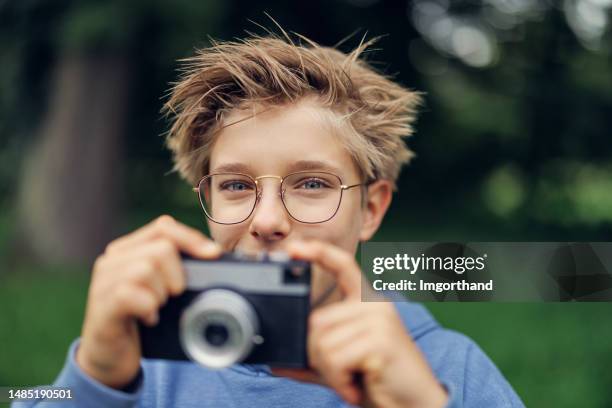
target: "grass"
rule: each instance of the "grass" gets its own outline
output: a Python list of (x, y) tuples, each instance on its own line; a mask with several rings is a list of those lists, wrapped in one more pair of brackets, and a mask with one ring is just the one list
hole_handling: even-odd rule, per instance
[(2, 348), (0, 352), (0, 384), (7, 386), (45, 384), (53, 380), (63, 365), (67, 349), (71, 341), (79, 335), (83, 316), (88, 280), (86, 273), (72, 274), (55, 270), (46, 270), (33, 273), (29, 271), (20, 270), (0, 279), (0, 344)]
[(473, 338), (498, 366), (528, 407), (609, 407), (612, 384), (612, 374), (607, 368), (612, 360), (612, 321), (609, 303), (436, 303), (426, 305), (444, 326), (463, 332)]

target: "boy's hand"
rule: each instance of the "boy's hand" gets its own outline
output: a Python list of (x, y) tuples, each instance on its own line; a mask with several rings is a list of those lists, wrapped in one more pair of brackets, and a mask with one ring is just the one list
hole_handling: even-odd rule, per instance
[[(352, 255), (328, 243), (311, 241), (291, 244), (287, 249), (289, 254), (297, 258), (311, 261), (317, 267), (332, 274), (345, 297), (342, 301), (313, 310), (309, 318), (308, 354), (311, 366), (316, 372), (296, 370), (274, 369), (274, 373), (304, 381), (325, 383), (338, 392), (343, 399), (352, 404), (367, 403), (379, 407), (443, 407), (447, 400), (446, 392), (436, 379), (424, 357), (405, 328), (393, 304), (389, 302), (361, 302), (362, 273)], [(361, 387), (355, 382), (355, 378), (360, 378)]]
[(169, 296), (176, 296), (184, 291), (185, 281), (179, 251), (201, 258), (214, 258), (221, 254), (221, 248), (200, 232), (176, 221), (168, 215), (164, 215), (143, 227), (110, 243), (103, 254), (96, 260), (92, 274), (80, 345), (77, 351), (76, 362), (91, 377), (113, 388), (120, 388), (130, 383), (139, 372), (141, 353), (137, 323), (137, 318), (149, 325), (155, 325), (158, 320), (158, 310), (167, 300)]

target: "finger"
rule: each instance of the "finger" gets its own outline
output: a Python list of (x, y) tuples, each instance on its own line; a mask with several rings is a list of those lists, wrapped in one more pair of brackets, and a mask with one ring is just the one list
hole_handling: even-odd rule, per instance
[(127, 316), (138, 318), (148, 325), (155, 325), (158, 321), (158, 313), (159, 303), (154, 293), (148, 289), (138, 285), (126, 285), (118, 287), (114, 292), (112, 306), (114, 310), (113, 317), (119, 320), (123, 320)]
[(367, 311), (362, 306), (364, 305), (360, 302), (352, 301), (343, 301), (324, 306), (316, 309), (310, 313), (309, 320), (309, 324), (312, 329), (324, 329), (345, 322), (357, 319), (362, 320)]
[(163, 277), (159, 272), (155, 270), (153, 263), (146, 259), (142, 259), (127, 266), (125, 271), (120, 272), (129, 281), (149, 289), (155, 294), (159, 303), (163, 304), (167, 301), (168, 293)]
[(108, 245), (107, 250), (108, 253), (124, 252), (137, 246), (145, 242), (158, 238), (166, 238), (172, 241), (181, 250), (195, 257), (203, 257), (205, 258), (217, 256), (221, 251), (219, 245), (215, 243), (199, 231), (174, 220), (170, 215), (163, 215), (152, 222), (139, 229), (112, 242)]
[(385, 365), (385, 360), (376, 347), (375, 343), (370, 336), (362, 336), (336, 350), (333, 354), (333, 359), (332, 364), (339, 370), (347, 371), (353, 373), (363, 373), (365, 381), (377, 380), (381, 375)]
[(368, 335), (372, 329), (371, 325), (365, 320), (354, 320), (351, 323), (335, 326), (321, 330), (311, 332), (311, 336), (315, 337), (315, 342), (318, 342), (319, 346), (316, 350), (325, 354), (333, 354), (339, 349), (346, 347), (346, 345)]
[(371, 326), (366, 319), (362, 319), (357, 315), (353, 314), (350, 321), (344, 321), (340, 324), (324, 327), (315, 327), (311, 328), (308, 341), (308, 354), (312, 365), (319, 370), (327, 381), (348, 401), (355, 404), (355, 399), (359, 400), (361, 393), (358, 387), (354, 384), (352, 371), (338, 364), (335, 360), (335, 356), (339, 350), (343, 349), (349, 344), (359, 340), (361, 338), (367, 338), (371, 330)]
[[(331, 346), (324, 340), (330, 331), (340, 330), (344, 327), (358, 325), (363, 315), (356, 311), (350, 307), (346, 307), (344, 302), (330, 305), (322, 309), (317, 310), (311, 314), (308, 321), (309, 325), (308, 329), (309, 331), (307, 342), (307, 348), (309, 359), (315, 368), (321, 359), (332, 351), (328, 346)], [(331, 320), (327, 319), (323, 324), (319, 323), (322, 321), (321, 317), (326, 318), (326, 315), (332, 313), (340, 316), (342, 319)]]
[(363, 324), (359, 321), (355, 321), (355, 324), (350, 324), (338, 327), (318, 333), (314, 332), (311, 333), (312, 342), (309, 348), (309, 353), (313, 366), (319, 370), (327, 382), (347, 401), (354, 404), (359, 402), (362, 395), (362, 391), (354, 379), (353, 371), (348, 368), (338, 364), (335, 360), (334, 356), (337, 352), (356, 340), (361, 337), (365, 337), (370, 330), (367, 324)]
[(184, 289), (186, 284), (185, 279), (185, 275), (178, 249), (171, 240), (163, 238), (159, 238), (152, 241), (144, 243), (128, 251), (111, 256), (108, 255), (107, 268), (112, 270), (114, 267), (118, 270), (116, 278), (121, 280), (125, 279), (120, 271), (124, 268), (124, 265), (132, 263), (148, 262), (156, 273), (160, 275), (163, 280), (166, 291), (173, 295), (179, 295)]
[[(381, 378), (385, 364), (383, 359), (372, 346), (370, 339), (366, 336), (362, 336), (357, 340), (349, 343), (345, 346), (328, 355), (322, 364), (321, 373), (325, 380), (331, 384), (341, 395), (345, 395), (349, 398), (355, 398), (360, 401), (366, 389), (370, 387)], [(363, 378), (359, 382), (357, 378)]]
[(359, 298), (361, 294), (362, 273), (354, 258), (347, 252), (331, 244), (318, 241), (308, 241), (304, 242), (293, 242), (287, 245), (287, 252), (293, 257), (306, 260), (319, 265), (327, 272), (331, 273), (335, 278), (342, 292), (346, 297), (353, 298)]
[(354, 377), (352, 372), (341, 367), (333, 365), (330, 363), (321, 367), (320, 370), (322, 376), (326, 383), (332, 388), (346, 401), (352, 404), (358, 404), (362, 397), (362, 391), (359, 387), (353, 380)]

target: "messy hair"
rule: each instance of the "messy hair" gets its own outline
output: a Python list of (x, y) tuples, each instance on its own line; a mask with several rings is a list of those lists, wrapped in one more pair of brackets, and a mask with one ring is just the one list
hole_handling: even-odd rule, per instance
[(267, 37), (253, 36), (239, 41), (213, 42), (210, 47), (198, 50), (193, 57), (185, 59), (181, 76), (172, 88), (163, 109), (173, 120), (165, 142), (173, 154), (175, 171), (192, 184), (209, 171), (210, 154), (218, 133), (230, 124), (225, 120), (233, 110), (256, 106), (273, 108), (292, 104), (313, 97), (332, 119), (348, 150), (366, 182), (381, 179), (390, 180), (394, 186), (402, 165), (408, 162), (413, 155), (402, 139), (413, 133), (413, 124), (421, 98), (419, 93), (405, 88), (373, 69), (362, 57), (363, 53), (375, 40), (363, 42), (351, 52), (346, 54), (333, 48), (321, 46), (301, 36), (297, 44), (288, 36), (284, 38), (272, 35)]

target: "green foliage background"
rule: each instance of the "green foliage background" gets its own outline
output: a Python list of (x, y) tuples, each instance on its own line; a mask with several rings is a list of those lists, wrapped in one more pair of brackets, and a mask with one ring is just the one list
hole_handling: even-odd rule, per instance
[[(472, 68), (425, 45), (426, 51), (414, 58), (413, 46), (423, 47), (421, 35), (409, 22), (411, 1), (323, 1), (301, 2), (263, 1), (71, 1), (32, 0), (0, 3), (0, 246), (0, 385), (31, 385), (51, 382), (62, 366), (69, 343), (79, 334), (88, 283), (89, 264), (45, 265), (13, 256), (10, 244), (19, 228), (14, 216), (20, 166), (46, 109), (51, 71), (61, 56), (79, 53), (119, 53), (130, 57), (132, 76), (124, 184), (125, 212), (117, 227), (122, 234), (165, 212), (186, 223), (202, 229), (204, 221), (189, 188), (174, 175), (165, 175), (172, 166), (160, 136), (168, 124), (159, 119), (160, 99), (175, 76), (176, 60), (207, 44), (209, 36), (222, 39), (244, 36), (244, 29), (261, 32), (249, 19), (273, 28), (263, 11), (270, 13), (285, 28), (305, 35), (325, 45), (332, 45), (359, 28), (371, 35), (389, 34), (379, 42), (380, 50), (368, 56), (378, 68), (408, 86), (426, 92), (426, 104), (410, 144), (418, 156), (403, 173), (390, 213), (376, 239), (383, 241), (469, 240), (474, 241), (610, 241), (612, 230), (612, 170), (610, 132), (612, 121), (612, 67), (609, 30), (597, 52), (584, 46), (571, 31), (559, 7), (551, 7), (537, 19), (527, 20), (506, 33), (512, 40), (498, 41), (496, 63), (486, 68)], [(471, 336), (488, 353), (527, 404), (534, 407), (603, 407), (612, 405), (612, 375), (607, 368), (612, 361), (610, 304), (446, 304), (428, 305), (442, 324)], [(456, 1), (450, 7), (465, 17), (479, 19), (486, 2)], [(340, 47), (346, 51), (358, 43), (359, 34)], [(432, 71), (421, 68), (425, 61)]]

